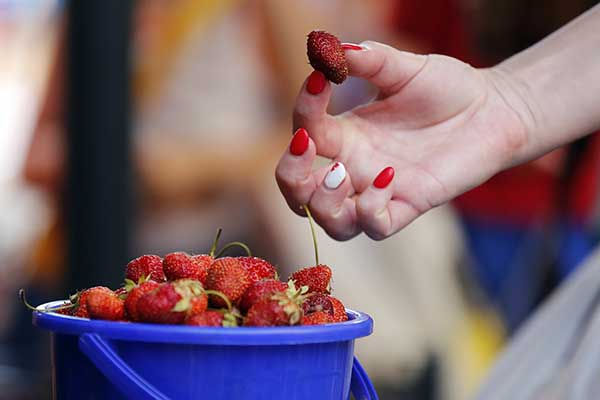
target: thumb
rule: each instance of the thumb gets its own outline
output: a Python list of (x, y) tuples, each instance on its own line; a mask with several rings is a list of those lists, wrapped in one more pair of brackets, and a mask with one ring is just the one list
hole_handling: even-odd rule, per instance
[(363, 78), (367, 80), (377, 87), (382, 92), (386, 94), (395, 93), (411, 81), (424, 67), (428, 58), (427, 56), (415, 54), (398, 50), (390, 46), (380, 43), (372, 41), (366, 41), (359, 45), (349, 44), (343, 44), (350, 75)]

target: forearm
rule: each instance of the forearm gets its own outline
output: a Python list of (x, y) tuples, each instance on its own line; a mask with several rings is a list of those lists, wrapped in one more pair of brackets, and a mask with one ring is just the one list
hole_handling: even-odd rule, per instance
[(534, 46), (516, 55), (492, 69), (510, 81), (506, 85), (522, 119), (526, 128), (526, 140), (520, 151), (511, 158), (514, 164), (534, 158), (555, 148), (600, 129), (600, 4)]

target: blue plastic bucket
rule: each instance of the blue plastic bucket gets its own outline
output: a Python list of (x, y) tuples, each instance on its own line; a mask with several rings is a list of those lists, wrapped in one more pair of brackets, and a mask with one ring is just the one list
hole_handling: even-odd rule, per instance
[[(372, 319), (364, 313), (348, 310), (349, 322), (317, 326), (258, 328), (247, 327), (235, 328), (172, 326), (82, 319), (53, 313), (33, 312), (33, 324), (51, 332), (53, 397), (60, 400), (107, 399), (156, 399), (267, 400), (274, 399), (347, 400), (351, 391), (356, 399), (377, 399), (376, 393), (367, 375), (353, 355), (354, 339), (369, 335), (372, 331)], [(60, 305), (62, 301), (41, 304), (40, 309)]]

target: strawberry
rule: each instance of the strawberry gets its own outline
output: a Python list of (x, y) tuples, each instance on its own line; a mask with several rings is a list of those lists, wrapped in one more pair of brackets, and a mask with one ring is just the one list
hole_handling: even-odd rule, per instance
[(210, 310), (199, 314), (188, 316), (185, 321), (185, 325), (202, 326), (235, 327), (239, 325), (237, 321), (239, 316), (234, 311), (214, 310)]
[(301, 269), (293, 273), (290, 279), (295, 281), (296, 287), (308, 286), (308, 293), (330, 293), (330, 282), (332, 274), (331, 269), (326, 265), (320, 264), (315, 266)]
[(277, 279), (277, 272), (274, 266), (270, 263), (263, 259), (256, 257), (249, 257), (237, 257), (238, 261), (240, 261), (243, 267), (248, 271), (250, 278), (252, 282), (258, 281), (264, 279)]
[(150, 277), (151, 280), (158, 282), (163, 282), (167, 280), (163, 271), (163, 261), (161, 257), (154, 255), (143, 255), (129, 262), (126, 268), (125, 277), (137, 283), (142, 277)]
[(200, 281), (204, 286), (208, 269), (214, 260), (214, 256), (222, 230), (219, 228), (216, 233), (212, 246), (208, 254), (190, 255), (184, 252), (177, 252), (169, 254), (163, 259), (163, 268), (168, 280), (187, 279), (192, 279)]
[(247, 326), (271, 326), (294, 325), (301, 323), (303, 312), (301, 305), (305, 298), (306, 286), (300, 289), (296, 289), (293, 282), (289, 282), (287, 291), (282, 292), (278, 292), (268, 298), (253, 304), (248, 311), (244, 324)]
[(131, 288), (125, 300), (125, 306), (127, 313), (129, 317), (132, 321), (140, 321), (140, 317), (137, 309), (137, 305), (140, 298), (146, 294), (158, 288), (160, 285), (159, 283), (149, 280), (142, 283)]
[(321, 324), (332, 323), (333, 320), (330, 314), (324, 311), (317, 311), (303, 317), (302, 321), (302, 325), (317, 325)]
[(70, 297), (70, 301), (75, 305), (72, 311), (72, 315), (77, 317), (84, 318), (90, 318), (87, 307), (87, 298), (90, 292), (95, 290), (101, 288), (108, 290), (111, 289), (101, 286), (97, 286), (80, 291)]
[(304, 301), (302, 305), (305, 316), (307, 316), (319, 312), (325, 312), (332, 318), (332, 322), (342, 322), (348, 319), (344, 306), (340, 300), (332, 296), (320, 293), (313, 293)]
[(276, 293), (285, 291), (288, 287), (286, 283), (273, 279), (254, 281), (244, 293), (241, 299), (239, 306), (242, 311), (245, 312), (254, 304), (270, 297)]
[(207, 257), (213, 258), (211, 256), (207, 256), (205, 258), (199, 257), (194, 258), (190, 255), (184, 252), (176, 252), (166, 255), (163, 261), (163, 270), (168, 280), (173, 281), (180, 279), (193, 279), (201, 282), (205, 280), (207, 264), (209, 265), (211, 260), (210, 261)]
[[(219, 291), (229, 299), (233, 303), (237, 303), (240, 299), (251, 283), (249, 274), (243, 266), (240, 261), (232, 257), (223, 257), (215, 260), (208, 270), (206, 282), (206, 288), (210, 290)], [(211, 304), (217, 307), (225, 307), (226, 305), (224, 300), (218, 296), (212, 295), (210, 297)]]
[(335, 322), (343, 322), (348, 320), (348, 317), (344, 306), (342, 302), (338, 299), (332, 296), (328, 296), (331, 303), (333, 307), (331, 314), (334, 323)]
[(202, 326), (222, 326), (224, 317), (223, 313), (216, 311), (205, 311), (205, 312), (187, 317), (185, 321), (185, 325)]
[(123, 320), (125, 311), (124, 306), (124, 301), (118, 297), (118, 295), (110, 289), (105, 287), (97, 287), (86, 290), (85, 302), (89, 318), (93, 319), (114, 320), (114, 321)]
[(197, 278), (203, 285), (205, 284), (208, 271), (208, 269), (215, 259), (212, 255), (202, 254), (200, 255), (191, 255), (192, 261), (196, 266), (197, 270)]
[(208, 302), (207, 296), (203, 289), (201, 284), (197, 281), (188, 279), (182, 279), (176, 281), (163, 283), (153, 290), (143, 295), (137, 302), (137, 310), (140, 321), (157, 323), (174, 324), (182, 323), (188, 315), (199, 314), (206, 310)]
[(302, 305), (305, 316), (306, 315), (316, 312), (320, 312), (321, 311), (326, 312), (329, 314), (333, 314), (333, 304), (330, 299), (330, 296), (325, 294), (319, 293), (313, 293), (306, 298)]
[(324, 31), (317, 30), (309, 33), (307, 43), (307, 53), (311, 66), (325, 75), (327, 79), (334, 83), (339, 84), (343, 82), (347, 77), (348, 73), (348, 68), (345, 53), (338, 38), (331, 34)]

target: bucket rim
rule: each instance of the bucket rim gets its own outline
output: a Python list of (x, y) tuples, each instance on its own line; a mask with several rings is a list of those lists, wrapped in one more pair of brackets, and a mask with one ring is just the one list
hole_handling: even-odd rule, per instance
[[(320, 325), (302, 326), (268, 327), (240, 327), (234, 328), (212, 327), (203, 327), (180, 325), (167, 325), (146, 323), (93, 320), (54, 313), (34, 311), (32, 317), (32, 324), (38, 327), (58, 334), (79, 335), (86, 333), (95, 333), (107, 338), (128, 341), (160, 343), (197, 344), (210, 345), (284, 345), (334, 342), (351, 340), (370, 335), (373, 329), (373, 320), (368, 314), (346, 308), (349, 320), (344, 322)], [(65, 300), (58, 300), (42, 304), (37, 307), (42, 310), (64, 304)]]

